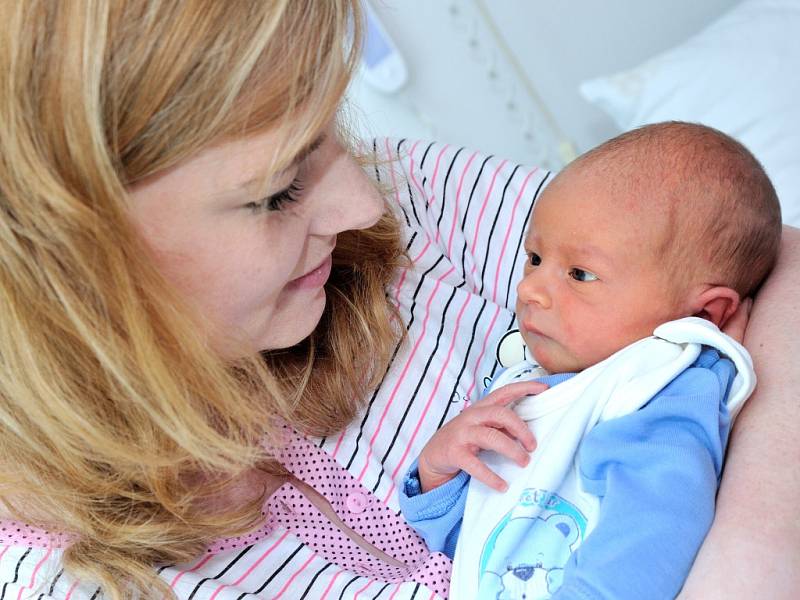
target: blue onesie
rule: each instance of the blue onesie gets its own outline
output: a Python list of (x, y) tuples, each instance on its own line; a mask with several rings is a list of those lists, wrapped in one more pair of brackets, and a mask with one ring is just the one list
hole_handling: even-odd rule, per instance
[[(577, 456), (581, 487), (601, 500), (597, 525), (569, 557), (563, 567), (548, 573), (553, 599), (564, 598), (672, 598), (679, 592), (713, 519), (715, 502), (731, 420), (726, 402), (736, 370), (732, 362), (707, 347), (692, 364), (638, 410), (598, 424), (582, 439)], [(407, 521), (417, 529), (432, 550), (454, 555), (464, 512), (469, 476), (462, 472), (447, 484), (421, 495), (416, 461), (406, 476), (400, 495), (400, 506)], [(508, 573), (523, 580), (531, 577), (537, 565), (517, 566)], [(538, 379), (552, 387), (572, 378), (572, 374), (557, 374)]]

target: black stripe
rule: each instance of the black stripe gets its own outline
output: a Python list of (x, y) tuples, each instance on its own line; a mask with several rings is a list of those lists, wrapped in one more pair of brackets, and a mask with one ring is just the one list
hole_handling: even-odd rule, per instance
[(311, 580), (309, 584), (306, 588), (303, 594), (300, 598), (300, 600), (304, 600), (307, 596), (317, 579), (321, 574), (333, 564), (329, 562), (316, 573)]
[[(59, 578), (63, 575), (64, 571), (63, 569), (60, 569), (53, 579), (51, 583), (50, 587), (47, 593), (48, 596), (52, 596), (55, 586)], [(41, 593), (37, 599), (37, 600), (41, 600), (45, 593)]]
[(416, 596), (420, 588), (420, 584), (418, 583), (417, 583), (410, 599), (411, 600), (413, 600)]
[[(355, 442), (355, 446), (347, 463), (345, 468), (349, 470), (359, 451), (359, 444), (364, 432), (367, 421), (371, 415), (371, 410), (378, 395), (381, 391), (383, 382), (391, 367), (402, 344), (398, 342), (380, 384), (373, 393), (359, 427), (359, 433)], [(414, 308), (416, 305), (416, 298), (421, 288), (422, 278), (412, 294), (413, 301), (409, 311), (410, 315), (409, 321), (406, 325), (406, 330), (409, 331), (414, 321)], [(409, 247), (417, 236), (417, 232), (414, 232), (409, 243)]]
[(96, 591), (94, 593), (90, 598), (90, 600), (95, 600), (101, 592), (101, 588), (99, 586)]
[[(422, 170), (426, 159), (430, 150), (437, 143), (435, 142), (431, 142), (426, 149), (419, 164), (419, 169)], [(425, 180), (424, 178), (423, 181)]]
[[(428, 270), (421, 274), (420, 279), (413, 293), (412, 298), (413, 298), (411, 306), (409, 310), (410, 317), (406, 327), (409, 331), (414, 321), (415, 315), (415, 310), (418, 296), (425, 278), (430, 272), (434, 270), (439, 263), (444, 258), (440, 256), (438, 260)], [(355, 457), (358, 449), (357, 447), (347, 464), (347, 468), (349, 468)], [(359, 435), (359, 439), (363, 432), (363, 428), (368, 415), (365, 415), (365, 417), (362, 421), (362, 427)], [(380, 387), (373, 396), (373, 400), (380, 390)]]
[[(476, 338), (476, 331), (481, 319), (483, 313), (488, 303), (487, 299), (482, 299), (482, 303), (477, 315), (474, 320), (468, 346), (460, 369), (454, 380), (454, 384), (449, 396), (450, 400), (445, 406), (444, 410), (437, 426), (437, 429), (442, 427), (447, 418), (450, 410), (454, 407), (460, 412), (463, 408), (463, 402), (468, 399), (458, 397), (457, 389), (463, 374), (468, 364), (471, 351)], [(461, 402), (454, 401), (455, 396), (459, 398)]]
[(484, 160), (479, 169), (476, 177), (473, 183), (468, 200), (463, 212), (461, 224), (461, 228), (463, 243), (460, 263), (456, 263), (462, 266), (462, 277), (466, 278), (466, 272), (465, 259), (468, 246), (468, 242), (466, 234), (464, 230), (471, 205), (476, 191), (483, 174), (484, 169), (488, 163), (493, 157), (488, 155)]
[(0, 600), (4, 600), (6, 591), (9, 584), (15, 584), (18, 580), (19, 574), (19, 570), (22, 564), (25, 559), (30, 553), (32, 548), (28, 547), (25, 551), (16, 564), (14, 573), (14, 577), (13, 581), (4, 583), (2, 590), (0, 593)]
[[(517, 259), (517, 255), (524, 249), (524, 240), (527, 230), (527, 226), (530, 222), (532, 212), (541, 190), (551, 173), (547, 172), (537, 188), (534, 194), (525, 219), (526, 226), (521, 229), (520, 236), (516, 247), (514, 267), (510, 270), (506, 291), (505, 306), (514, 311), (514, 307), (508, 307), (510, 291), (512, 284), (514, 274), (519, 268), (520, 263)], [(524, 269), (524, 262), (522, 265)]]
[[(515, 327), (516, 315), (512, 312), (510, 319), (510, 321), (503, 331), (506, 332), (514, 328)], [(492, 369), (489, 375), (493, 380), (499, 366), (499, 361), (496, 359), (497, 355), (495, 351), (495, 359), (493, 363)]]
[(216, 575), (212, 577), (206, 577), (199, 581), (187, 599), (192, 600), (202, 585), (209, 580), (216, 580), (222, 576), (242, 558), (247, 553), (251, 550), (253, 546), (248, 546), (241, 552), (227, 565)]
[(258, 589), (252, 592), (244, 593), (237, 597), (237, 600), (240, 600), (250, 594), (257, 595), (282, 571), (304, 546), (303, 544), (300, 544), (274, 572), (270, 576)]
[[(416, 204), (414, 201), (414, 195), (412, 191), (411, 182), (411, 177), (406, 175), (406, 185), (408, 194), (409, 202), (411, 206), (413, 214), (418, 226), (422, 226), (418, 215), (416, 209)], [(400, 151), (401, 146), (406, 140), (404, 139), (399, 141), (397, 145), (396, 152), (397, 161), (400, 162), (402, 161)]]
[(379, 485), (383, 474), (385, 472), (383, 467), (397, 440), (400, 431), (410, 411), (411, 406), (416, 398), (418, 393), (432, 363), (432, 361), (438, 350), (447, 319), (447, 313), (454, 297), (457, 291), (453, 288), (442, 311), (442, 316), (434, 347), (429, 355), (422, 372), (420, 375), (415, 388), (397, 427), (391, 441), (384, 454), (381, 460), (381, 469), (377, 480), (372, 490), (374, 493)]
[(353, 451), (345, 467), (348, 471), (352, 465), (353, 461), (358, 454), (360, 442), (364, 433), (366, 423), (371, 414), (374, 403), (379, 393), (382, 389), (386, 376), (393, 365), (402, 343), (398, 342), (395, 347), (387, 367), (378, 386), (371, 396), (364, 414), (359, 426), (359, 432), (356, 438)]
[[(455, 154), (451, 160), (447, 170), (442, 188), (442, 193), (440, 197), (440, 203), (439, 207), (440, 213), (437, 222), (437, 230), (441, 231), (441, 222), (445, 212), (445, 201), (447, 197), (447, 186), (455, 163), (458, 157), (464, 149), (462, 146)], [(457, 219), (457, 214), (453, 217)]]
[[(381, 183), (381, 177), (379, 165), (377, 158), (378, 154), (377, 145), (377, 139), (373, 138), (373, 152), (375, 159), (374, 169), (375, 173), (374, 175), (376, 182)], [(406, 226), (410, 228), (411, 225), (408, 214), (402, 204), (398, 204), (398, 205), (402, 212), (406, 223)], [(394, 170), (394, 164), (389, 164), (388, 168)], [(392, 157), (387, 156), (387, 160)]]
[(377, 600), (377, 599), (388, 586), (389, 588), (390, 583), (385, 583), (383, 587), (379, 590), (375, 596), (373, 596), (371, 600)]
[(494, 217), (487, 240), (485, 245), (486, 251), (484, 256), (483, 265), (481, 272), (481, 280), (478, 294), (481, 296), (484, 290), (486, 269), (489, 262), (489, 257), (492, 247), (492, 239), (502, 207), (506, 199), (506, 193), (515, 175), (521, 166), (517, 164), (504, 185), (499, 204), (498, 204), (494, 213)]
[(340, 594), (338, 600), (343, 600), (343, 597), (346, 590), (350, 585), (362, 577), (358, 576), (355, 576), (345, 585)]

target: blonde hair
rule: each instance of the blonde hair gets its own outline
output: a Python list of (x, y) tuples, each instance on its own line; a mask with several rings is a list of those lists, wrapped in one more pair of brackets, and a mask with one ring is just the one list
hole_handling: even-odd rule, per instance
[(158, 273), (126, 215), (127, 188), (139, 180), (173, 166), (214, 143), (268, 129), (291, 130), (286, 146), (276, 150), (272, 163), (277, 169), (313, 139), (335, 114), (357, 56), (358, 44), (343, 45), (347, 38), (359, 40), (358, 0), (230, 0), (28, 1), (0, 3), (0, 275), (0, 498), (19, 519), (72, 532), (77, 540), (63, 553), (64, 568), (78, 577), (98, 582), (111, 599), (171, 592), (152, 570), (153, 564), (188, 561), (200, 554), (213, 538), (243, 533), (259, 523), (263, 498), (255, 497), (243, 506), (208, 509), (213, 498), (253, 466), (275, 467), (260, 442), (285, 420), (306, 433), (331, 434), (349, 422), (384, 369), (398, 336), (384, 288), (402, 256), (397, 224), (389, 211), (373, 229), (343, 233), (336, 249), (325, 314), (313, 336), (294, 348), (224, 363), (197, 332), (197, 318)]

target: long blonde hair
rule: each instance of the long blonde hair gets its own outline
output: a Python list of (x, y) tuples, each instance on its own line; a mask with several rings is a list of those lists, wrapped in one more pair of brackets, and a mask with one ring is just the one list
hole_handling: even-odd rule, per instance
[(192, 560), (216, 537), (240, 534), (260, 521), (262, 498), (209, 512), (206, 501), (254, 466), (271, 463), (260, 442), (283, 419), (306, 433), (331, 434), (352, 419), (368, 388), (375, 385), (398, 338), (384, 290), (402, 255), (397, 224), (389, 213), (373, 228), (339, 236), (324, 318), (312, 336), (297, 347), (225, 364), (197, 333), (197, 318), (159, 275), (125, 213), (128, 186), (181, 162), (213, 143), (267, 129), (292, 127), (288, 143), (273, 157), (276, 168), (307, 144), (335, 114), (356, 58), (360, 16), (357, 0), (186, 0), (78, 0), (0, 2), (0, 320), (0, 500), (19, 518), (40, 525), (59, 527), (77, 536), (63, 556), (64, 567), (76, 576), (98, 582), (112, 599), (169, 592), (151, 565)]

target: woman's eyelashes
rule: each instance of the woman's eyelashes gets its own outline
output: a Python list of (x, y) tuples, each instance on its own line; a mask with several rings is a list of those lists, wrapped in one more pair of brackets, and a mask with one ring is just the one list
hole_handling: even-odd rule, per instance
[[(590, 282), (598, 280), (599, 278), (596, 274), (581, 268), (573, 267), (568, 270), (567, 274), (574, 280), (580, 282)], [(527, 259), (528, 265), (533, 267), (540, 266), (542, 262), (541, 256), (534, 252), (527, 252)]]
[(288, 204), (297, 202), (304, 188), (298, 179), (294, 179), (288, 187), (274, 194), (255, 202), (246, 203), (245, 207), (256, 213), (267, 211), (273, 212), (282, 210)]

